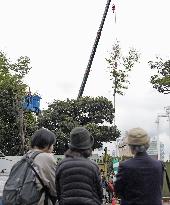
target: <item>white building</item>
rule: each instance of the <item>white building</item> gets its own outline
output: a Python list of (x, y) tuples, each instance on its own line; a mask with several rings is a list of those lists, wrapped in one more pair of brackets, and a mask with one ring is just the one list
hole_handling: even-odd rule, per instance
[(160, 144), (160, 160), (163, 161), (165, 160), (165, 152), (164, 145), (161, 141)]
[(151, 156), (156, 159), (160, 159), (160, 148), (157, 146), (159, 146), (157, 140), (154, 138), (152, 138), (150, 142), (150, 145), (147, 151), (147, 153)]

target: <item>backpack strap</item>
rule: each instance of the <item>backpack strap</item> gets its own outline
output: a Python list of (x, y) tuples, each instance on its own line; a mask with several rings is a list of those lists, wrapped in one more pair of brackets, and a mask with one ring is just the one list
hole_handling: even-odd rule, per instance
[(25, 159), (32, 170), (34, 171), (35, 175), (38, 179), (42, 186), (43, 187), (42, 192), (45, 192), (45, 197), (44, 204), (47, 205), (48, 205), (48, 199), (49, 197), (53, 205), (55, 204), (54, 200), (51, 194), (50, 193), (49, 189), (44, 183), (39, 175), (35, 169), (33, 165), (33, 161), (36, 156), (41, 153), (43, 152), (40, 151), (36, 151), (29, 157), (30, 156), (26, 155)]
[(166, 180), (169, 191), (170, 193), (170, 181), (167, 171), (165, 163), (161, 161), (161, 163), (163, 168), (163, 172), (164, 171), (166, 176)]
[[(37, 155), (43, 152), (41, 151), (34, 151), (29, 158), (33, 160), (34, 160)], [(28, 156), (27, 154), (26, 156)]]

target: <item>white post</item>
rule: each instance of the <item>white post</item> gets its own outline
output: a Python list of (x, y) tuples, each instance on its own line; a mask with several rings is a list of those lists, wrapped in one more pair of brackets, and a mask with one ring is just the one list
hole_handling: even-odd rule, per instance
[(120, 156), (119, 155), (118, 144), (118, 139), (116, 139), (115, 147), (116, 149), (115, 148), (116, 152), (116, 157)]
[[(160, 114), (158, 115), (158, 124), (159, 124), (159, 119), (160, 117), (166, 117), (167, 118), (168, 117), (168, 120), (170, 121), (169, 113), (170, 114), (170, 106), (169, 107), (164, 107), (165, 110), (166, 110), (166, 114)], [(158, 151), (159, 151), (158, 159), (160, 159), (160, 141), (158, 141), (158, 146), (159, 146)], [(158, 140), (159, 140), (159, 136), (158, 136)], [(170, 123), (169, 126), (170, 126)], [(158, 128), (158, 129), (160, 129)], [(159, 130), (158, 131), (159, 132)], [(158, 135), (160, 135), (158, 134)]]
[(157, 141), (157, 150), (158, 160), (160, 160), (160, 149), (159, 136), (159, 116), (158, 116), (156, 121), (157, 125), (157, 139), (156, 137)]
[[(169, 123), (169, 139), (170, 137), (170, 106), (168, 106), (166, 107), (165, 108), (168, 119)], [(169, 161), (170, 159), (170, 153), (168, 153), (169, 155)]]
[(166, 107), (165, 108), (168, 119), (169, 123), (169, 138), (170, 136), (170, 106), (168, 106)]

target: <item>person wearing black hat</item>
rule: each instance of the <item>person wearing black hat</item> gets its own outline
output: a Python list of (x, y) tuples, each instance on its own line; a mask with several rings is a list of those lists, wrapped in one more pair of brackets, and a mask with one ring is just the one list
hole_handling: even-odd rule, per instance
[(141, 128), (133, 128), (128, 132), (127, 137), (127, 142), (134, 157), (130, 159), (120, 163), (119, 166), (118, 172), (116, 176), (116, 180), (114, 183), (114, 189), (116, 194), (121, 200), (121, 205), (162, 205), (162, 198), (163, 176), (163, 168), (161, 162), (152, 158), (148, 155), (146, 151), (149, 147), (150, 139), (146, 131)]
[(65, 154), (65, 158), (57, 165), (56, 174), (56, 184), (57, 196), (59, 205), (102, 205), (102, 192), (101, 179), (99, 170), (98, 165), (94, 162), (88, 159), (92, 152), (92, 147), (94, 143), (94, 139), (88, 130), (84, 127), (75, 127), (70, 134), (70, 141), (69, 148)]

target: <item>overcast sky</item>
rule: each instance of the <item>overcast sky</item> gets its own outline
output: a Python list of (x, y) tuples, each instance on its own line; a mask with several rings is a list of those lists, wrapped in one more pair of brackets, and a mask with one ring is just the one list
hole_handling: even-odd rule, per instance
[[(76, 98), (79, 90), (97, 32), (104, 10), (106, 4), (106, 0), (67, 0), (63, 1), (55, 0), (0, 0), (1, 8), (0, 17), (1, 21), (0, 44), (0, 49), (7, 53), (12, 60), (24, 55), (30, 57), (32, 69), (25, 81), (30, 87), (32, 92), (38, 92), (42, 97), (42, 103), (41, 108), (46, 108), (48, 103), (56, 99), (64, 100), (67, 98)], [(154, 60), (156, 55), (162, 56), (165, 60), (170, 58), (170, 47), (169, 38), (170, 34), (169, 25), (170, 14), (169, 10), (170, 4), (169, 0), (118, 0), (111, 3), (91, 70), (83, 95), (94, 96), (104, 96), (113, 101), (111, 84), (105, 60), (116, 38), (120, 41), (120, 45), (125, 55), (129, 47), (135, 47), (141, 54), (140, 64), (136, 64), (133, 71), (130, 75), (129, 79), (131, 83), (124, 96), (116, 96), (116, 124), (123, 134), (127, 130), (133, 127), (140, 126), (147, 130), (151, 136), (157, 135), (156, 123), (155, 122), (156, 118), (159, 113), (165, 113), (164, 107), (170, 106), (170, 95), (159, 94), (149, 83), (151, 73), (147, 63), (150, 60)], [(160, 140), (165, 143), (166, 153), (170, 151), (170, 132), (169, 123), (166, 118), (160, 118), (159, 130)], [(114, 3), (116, 7), (116, 24), (115, 21), (115, 14), (113, 14), (111, 7)]]

